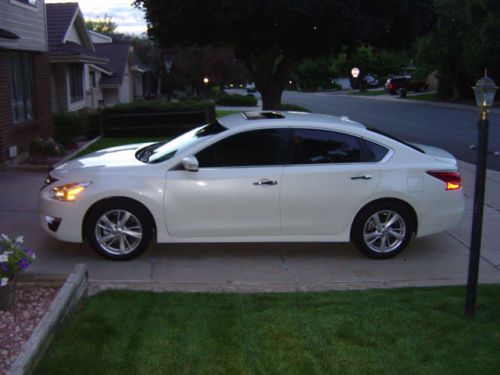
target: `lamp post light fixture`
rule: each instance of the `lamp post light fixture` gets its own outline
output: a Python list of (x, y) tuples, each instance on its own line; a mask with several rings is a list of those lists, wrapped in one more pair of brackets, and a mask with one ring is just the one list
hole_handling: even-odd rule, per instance
[(167, 94), (167, 101), (171, 101), (170, 94), (170, 89), (168, 79), (172, 66), (173, 62), (173, 55), (170, 53), (164, 53), (164, 63), (166, 75), (165, 76), (165, 82)]
[[(358, 87), (358, 77), (360, 73), (360, 72), (359, 68), (355, 67), (353, 67), (351, 71), (351, 74), (354, 79), (355, 85), (357, 89)], [(352, 93), (352, 87), (351, 85), (350, 93)]]
[(477, 105), (479, 107), (478, 134), (478, 144), (477, 149), (473, 215), (469, 264), (466, 299), (465, 310), (465, 314), (472, 318), (475, 314), (477, 289), (482, 231), (484, 201), (486, 170), (487, 165), (488, 145), (489, 109), (493, 104), (496, 92), (498, 88), (493, 80), (487, 76), (487, 71), (485, 71), (485, 76), (477, 81), (476, 85), (472, 88), (474, 92)]
[(208, 87), (209, 82), (209, 78), (207, 77), (205, 77), (204, 76), (203, 81), (206, 87), (207, 85)]

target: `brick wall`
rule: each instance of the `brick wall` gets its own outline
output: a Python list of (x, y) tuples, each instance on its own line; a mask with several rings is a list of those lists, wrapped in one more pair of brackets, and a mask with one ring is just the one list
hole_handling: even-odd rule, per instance
[(10, 51), (6, 50), (0, 49), (0, 164), (10, 159), (8, 151), (10, 147), (17, 146), (18, 155), (28, 151), (29, 144), (32, 139), (39, 137), (49, 137), (53, 135), (51, 106), (50, 70), (47, 53), (30, 52), (32, 64), (32, 80), (33, 120), (13, 124), (12, 105), (11, 100), (12, 100)]

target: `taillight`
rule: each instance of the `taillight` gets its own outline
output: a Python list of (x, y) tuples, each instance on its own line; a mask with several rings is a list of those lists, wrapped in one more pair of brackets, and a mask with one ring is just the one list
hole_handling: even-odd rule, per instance
[(389, 90), (393, 88), (393, 84), (392, 83), (388, 83), (387, 85), (387, 89), (389, 89)]
[(446, 184), (446, 190), (456, 190), (461, 189), (462, 185), (461, 184), (461, 176), (459, 172), (458, 171), (452, 172), (429, 171), (426, 173), (442, 181)]

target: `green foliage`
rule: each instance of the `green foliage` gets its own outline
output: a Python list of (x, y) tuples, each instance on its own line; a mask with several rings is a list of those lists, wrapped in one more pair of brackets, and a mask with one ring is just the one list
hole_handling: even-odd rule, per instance
[(213, 103), (199, 100), (189, 100), (178, 102), (154, 101), (145, 101), (137, 101), (124, 104), (120, 104), (104, 109), (102, 113), (109, 114), (132, 113), (144, 113), (167, 112), (185, 112), (203, 110), (213, 110)]
[(56, 142), (50, 138), (46, 139), (42, 138), (38, 138), (31, 141), (29, 145), (29, 156), (33, 157), (59, 156), (64, 154), (66, 150), (62, 145)]
[(113, 20), (113, 17), (109, 16), (106, 13), (103, 17), (93, 18), (86, 19), (85, 22), (87, 29), (100, 33), (109, 34), (113, 34), (118, 26)]
[(360, 79), (369, 74), (373, 74), (379, 78), (388, 76), (392, 74), (399, 74), (408, 64), (410, 59), (407, 52), (402, 51), (396, 52), (385, 49), (378, 49), (369, 45), (361, 45), (350, 53), (346, 47), (342, 50), (332, 62), (329, 69), (333, 76), (351, 77), (351, 70), (354, 66), (360, 69)]
[(417, 46), (417, 61), (419, 65), (425, 66), (428, 71), (437, 71), (437, 76), (439, 80), (439, 94), (443, 97), (463, 98), (472, 96), (470, 88), (484, 73), (484, 68), (488, 68), (489, 75), (498, 81), (500, 80), (500, 21), (500, 2), (492, 0), (436, 0), (440, 25), (433, 32), (419, 40)]
[(328, 57), (322, 57), (313, 59), (311, 58), (304, 60), (292, 69), (291, 74), (298, 87), (304, 90), (314, 90), (320, 87), (323, 88), (329, 88), (331, 87), (329, 67), (331, 59)]
[(257, 106), (257, 99), (252, 95), (242, 95), (234, 94), (232, 95), (226, 94), (217, 97), (216, 102), (217, 105), (226, 106)]
[(121, 291), (106, 291), (88, 298), (82, 308), (63, 326), (47, 354), (35, 370), (35, 374), (307, 374), (412, 374), (419, 375), (496, 374), (500, 366), (500, 308), (500, 285), (479, 285), (478, 308), (475, 319), (467, 319), (463, 314), (464, 287), (417, 288), (309, 293), (232, 294), (226, 293), (164, 293)]
[(53, 115), (54, 132), (55, 140), (65, 146), (67, 146), (75, 142), (79, 138), (85, 135), (87, 130), (88, 122), (86, 114), (82, 114), (75, 112), (70, 112), (68, 113), (59, 113)]
[(18, 236), (15, 240), (10, 238), (4, 234), (0, 234), (0, 286), (3, 287), (13, 280), (18, 274), (29, 266), (35, 258), (35, 252), (31, 249), (27, 249), (22, 246), (24, 240), (22, 236)]

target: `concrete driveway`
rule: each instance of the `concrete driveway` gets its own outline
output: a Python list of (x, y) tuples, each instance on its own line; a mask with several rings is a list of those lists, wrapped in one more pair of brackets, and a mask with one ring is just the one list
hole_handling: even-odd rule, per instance
[[(54, 277), (71, 272), (77, 263), (87, 263), (89, 276), (95, 288), (121, 287), (161, 290), (207, 291), (279, 291), (353, 289), (382, 287), (448, 285), (465, 284), (467, 275), (469, 237), (472, 207), (473, 165), (461, 163), (467, 199), (467, 214), (460, 226), (448, 232), (414, 240), (408, 248), (396, 258), (380, 261), (373, 260), (365, 257), (349, 244), (201, 244), (153, 245), (138, 259), (125, 262), (114, 262), (106, 260), (95, 254), (87, 245), (64, 243), (51, 238), (38, 227), (36, 196), (46, 174), (33, 172), (12, 171), (0, 173), (0, 232), (13, 236), (23, 234), (26, 245), (36, 250), (37, 259), (29, 269), (29, 274), (42, 279)], [(500, 172), (489, 171), (480, 275), (480, 282), (491, 283), (500, 283), (500, 246), (497, 239), (500, 226)]]

